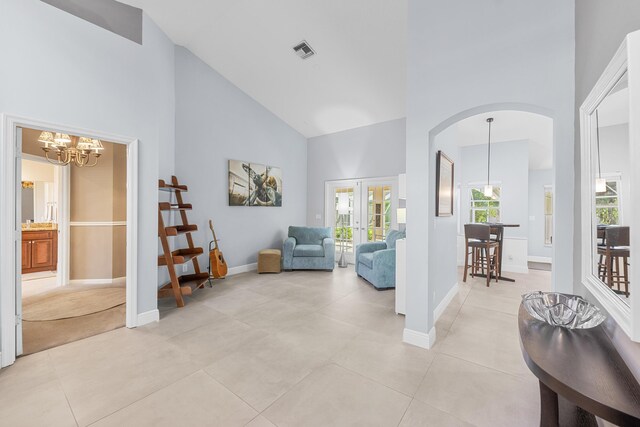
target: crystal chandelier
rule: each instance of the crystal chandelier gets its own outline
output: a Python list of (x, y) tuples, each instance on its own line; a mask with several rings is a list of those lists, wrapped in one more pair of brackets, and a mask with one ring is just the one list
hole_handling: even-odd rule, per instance
[(38, 141), (44, 145), (42, 148), (45, 153), (46, 159), (52, 164), (64, 166), (71, 164), (80, 167), (92, 167), (96, 165), (101, 154), (101, 152), (104, 148), (100, 140), (86, 137), (82, 137), (70, 136), (67, 134), (45, 131), (40, 134)]

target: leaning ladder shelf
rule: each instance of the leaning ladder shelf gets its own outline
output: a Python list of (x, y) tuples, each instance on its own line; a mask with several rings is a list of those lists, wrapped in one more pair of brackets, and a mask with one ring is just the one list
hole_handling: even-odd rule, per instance
[[(179, 184), (178, 179), (173, 175), (170, 185), (163, 180), (159, 180), (159, 190), (175, 194), (175, 202), (160, 202), (158, 212), (158, 234), (162, 245), (163, 255), (158, 256), (158, 265), (167, 267), (171, 281), (158, 288), (158, 298), (174, 297), (179, 308), (185, 306), (183, 296), (191, 295), (195, 289), (199, 289), (204, 287), (209, 278), (209, 273), (201, 273), (197, 257), (203, 253), (203, 249), (194, 246), (193, 239), (191, 233), (197, 230), (197, 225), (189, 224), (186, 212), (192, 209), (192, 205), (184, 203), (182, 193), (188, 191), (187, 186)], [(162, 212), (176, 211), (180, 213), (181, 225), (165, 225)], [(188, 244), (187, 248), (171, 250), (168, 237), (184, 235)], [(192, 261), (195, 273), (178, 276), (176, 272), (176, 266)]]

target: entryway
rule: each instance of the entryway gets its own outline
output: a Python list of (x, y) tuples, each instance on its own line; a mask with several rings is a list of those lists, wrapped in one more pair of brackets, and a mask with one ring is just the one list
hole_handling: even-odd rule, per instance
[(325, 189), (325, 226), (333, 228), (336, 245), (336, 259), (340, 259), (343, 250), (348, 263), (354, 264), (355, 248), (358, 244), (367, 242), (384, 241), (389, 230), (397, 228), (398, 186), (398, 177), (382, 177), (380, 178), (355, 179), (332, 181), (326, 182)]
[(0, 367), (12, 364), (17, 356), (37, 352), (121, 327), (136, 327), (136, 304), (137, 153), (137, 140), (11, 117), (4, 117), (4, 144), (0, 145), (5, 173), (0, 178), (0, 186), (6, 189), (0, 212), (0, 250), (7, 265), (16, 267), (3, 269), (0, 285), (2, 357)]
[(16, 283), (16, 294), (22, 305), (22, 354), (33, 353), (125, 326), (126, 278), (126, 146), (92, 138), (65, 134), (49, 130), (20, 128), (21, 148), (20, 170), (21, 182), (20, 203), (16, 203), (16, 214), (21, 220), (21, 270)]

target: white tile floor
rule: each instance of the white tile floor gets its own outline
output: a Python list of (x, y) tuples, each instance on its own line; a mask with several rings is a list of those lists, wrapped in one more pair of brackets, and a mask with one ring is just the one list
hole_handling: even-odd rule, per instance
[(511, 274), (518, 282), (493, 284), (487, 289), (482, 280), (469, 279), (437, 323), (438, 342), (430, 352), (401, 343), (404, 318), (394, 314), (394, 292), (377, 292), (350, 269), (327, 272), (294, 272), (268, 276), (249, 273), (231, 277), (189, 299), (186, 309), (175, 309), (170, 299), (160, 301), (162, 322), (133, 330), (121, 329), (19, 359), (14, 366), (0, 371), (0, 424), (14, 426), (252, 426), (450, 426), (537, 426), (539, 403), (537, 381), (524, 365), (519, 346), (516, 316), (521, 294), (528, 290), (550, 288), (550, 272), (534, 271), (527, 275)]

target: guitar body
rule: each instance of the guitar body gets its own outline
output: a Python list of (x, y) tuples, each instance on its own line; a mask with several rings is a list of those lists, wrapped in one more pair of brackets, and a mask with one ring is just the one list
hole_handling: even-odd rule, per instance
[(222, 253), (218, 248), (215, 248), (210, 251), (211, 274), (215, 279), (223, 278), (227, 275), (228, 271), (228, 267)]
[(223, 255), (219, 248), (213, 225), (211, 219), (209, 222), (210, 228), (212, 232), (215, 244), (214, 248), (210, 250), (210, 261), (211, 275), (217, 279), (226, 277), (228, 271), (228, 267), (225, 260)]

